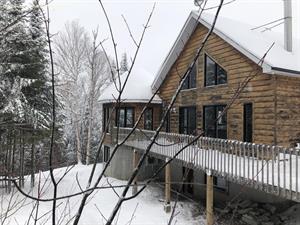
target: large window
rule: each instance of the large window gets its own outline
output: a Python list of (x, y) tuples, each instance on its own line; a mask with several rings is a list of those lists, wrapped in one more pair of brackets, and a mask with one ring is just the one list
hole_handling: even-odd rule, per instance
[(110, 111), (109, 107), (105, 106), (103, 108), (103, 128), (102, 126), (103, 132), (109, 133), (109, 128), (108, 124), (110, 115)]
[(253, 119), (253, 108), (252, 103), (246, 103), (248, 104), (244, 104), (244, 141), (247, 142), (252, 142)]
[(149, 130), (153, 130), (153, 108), (147, 108), (144, 114), (144, 129)]
[(117, 108), (116, 115), (116, 126), (123, 127), (133, 127), (134, 123), (134, 109), (130, 107), (123, 107), (118, 109)]
[(179, 133), (184, 134), (195, 134), (196, 132), (196, 107), (192, 106), (194, 107), (181, 107), (179, 110)]
[(222, 113), (225, 108), (225, 105), (219, 105), (215, 106), (205, 106), (204, 109), (204, 127), (206, 136), (211, 137), (218, 138), (227, 139), (227, 117), (225, 112), (222, 116)]
[(186, 78), (182, 87), (182, 91), (184, 89), (188, 89), (195, 88), (196, 86), (196, 79), (197, 71), (196, 64), (195, 64)]
[(205, 86), (210, 86), (222, 84), (226, 84), (227, 82), (227, 72), (207, 55), (205, 55)]

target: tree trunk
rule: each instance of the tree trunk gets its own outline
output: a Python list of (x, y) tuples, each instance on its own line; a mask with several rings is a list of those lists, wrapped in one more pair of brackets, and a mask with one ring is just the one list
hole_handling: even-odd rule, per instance
[(31, 188), (33, 188), (35, 184), (35, 169), (36, 171), (35, 166), (35, 146), (34, 139), (32, 139), (31, 152)]
[(78, 122), (76, 122), (76, 134), (77, 150), (77, 162), (78, 164), (82, 164), (81, 153), (81, 149), (80, 136), (80, 132), (78, 124)]

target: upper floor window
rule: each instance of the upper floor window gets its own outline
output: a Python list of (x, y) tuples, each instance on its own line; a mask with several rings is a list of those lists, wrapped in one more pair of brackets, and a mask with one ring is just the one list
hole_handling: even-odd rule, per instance
[(204, 121), (205, 135), (209, 137), (227, 139), (227, 118), (226, 113), (222, 114), (226, 106), (222, 105), (217, 105), (215, 106), (205, 106), (204, 109)]
[(184, 134), (195, 134), (196, 130), (196, 107), (192, 106), (194, 107), (181, 107), (179, 110), (179, 133)]
[(185, 80), (182, 87), (182, 91), (184, 89), (188, 89), (195, 88), (196, 86), (196, 77), (197, 73), (196, 62), (188, 75)]
[(116, 110), (116, 126), (123, 127), (133, 127), (134, 123), (134, 109), (131, 107), (122, 107)]
[(206, 54), (205, 56), (205, 86), (210, 86), (222, 84), (226, 84), (227, 82), (227, 73), (224, 69), (208, 56)]
[(147, 108), (144, 114), (144, 129), (149, 130), (153, 130), (153, 108)]

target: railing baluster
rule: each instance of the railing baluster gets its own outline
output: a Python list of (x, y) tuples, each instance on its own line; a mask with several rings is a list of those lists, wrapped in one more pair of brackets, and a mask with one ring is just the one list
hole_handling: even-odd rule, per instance
[(277, 168), (278, 172), (278, 176), (277, 180), (278, 180), (277, 182), (278, 196), (280, 196), (280, 189), (281, 191), (280, 186), (281, 186), (280, 181), (281, 183), (280, 178), (281, 174), (280, 173), (280, 148), (278, 147), (276, 147), (277, 157), (277, 164), (278, 170)]
[(282, 149), (284, 150), (283, 157), (284, 155), (283, 160), (283, 179), (285, 180), (283, 180), (284, 194), (285, 198), (286, 196), (286, 148)]
[(235, 167), (235, 175), (234, 176), (236, 180), (238, 176), (237, 174), (237, 170), (238, 166), (237, 167), (238, 157), (238, 142), (235, 141), (234, 143), (234, 147), (235, 153), (234, 152)]
[(233, 159), (234, 155), (234, 141), (232, 141), (230, 142), (231, 150), (231, 176), (234, 177), (234, 165), (233, 167), (234, 163)]
[(221, 140), (220, 143), (220, 162), (219, 160), (220, 166), (220, 174), (223, 175), (223, 148), (224, 140)]
[(261, 187), (262, 191), (264, 187), (264, 164), (265, 163), (264, 160), (264, 154), (266, 147), (267, 146), (263, 145), (261, 147), (261, 175), (262, 173), (261, 180)]
[(249, 143), (246, 145), (247, 149), (247, 157), (248, 161), (247, 159), (248, 163), (248, 172), (247, 170), (248, 174), (247, 178), (250, 179), (251, 179), (250, 176), (250, 161), (251, 147), (251, 143)]
[(299, 181), (298, 176), (298, 165), (299, 153), (299, 149), (296, 149), (295, 155), (296, 161), (296, 199), (298, 200), (299, 199), (298, 186), (298, 179)]
[(267, 187), (266, 185), (267, 189), (268, 193), (270, 189), (269, 186), (270, 188), (269, 181), (269, 167), (270, 153), (270, 146), (268, 146), (270, 145), (266, 146), (266, 160), (267, 172), (266, 177), (267, 175), (267, 183), (266, 181)]
[(254, 188), (255, 183), (255, 179), (256, 179), (254, 171), (255, 161), (255, 144), (253, 144), (251, 145), (252, 157), (252, 177), (251, 175), (252, 179), (252, 185)]
[(290, 164), (289, 162), (290, 167), (290, 171), (289, 176), (290, 174), (289, 184), (290, 182), (289, 189), (290, 198), (292, 201), (292, 160), (293, 162), (292, 157), (293, 150), (291, 147), (289, 150), (289, 158)]
[(275, 146), (272, 146), (272, 174), (271, 172), (272, 176), (272, 193), (275, 193), (274, 178), (275, 168), (274, 170), (275, 164), (274, 166), (275, 160)]
[(242, 159), (241, 161), (242, 155), (242, 142), (239, 142), (238, 146), (239, 148), (239, 179), (241, 179), (242, 175), (242, 170), (241, 172), (242, 166), (242, 161), (241, 163)]
[(244, 143), (242, 144), (243, 154), (243, 180), (246, 180), (246, 143)]

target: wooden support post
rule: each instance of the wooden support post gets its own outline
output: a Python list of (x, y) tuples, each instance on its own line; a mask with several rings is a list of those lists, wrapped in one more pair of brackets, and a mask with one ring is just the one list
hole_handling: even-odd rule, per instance
[[(133, 170), (135, 170), (137, 166), (138, 162), (138, 153), (136, 149), (134, 149), (133, 154)], [(132, 195), (135, 195), (136, 194), (138, 190), (137, 183), (137, 175), (134, 179), (132, 189)]]
[(206, 213), (207, 225), (213, 225), (214, 221), (213, 208), (213, 176), (211, 175), (211, 171), (207, 172), (207, 190), (206, 207)]
[[(170, 163), (166, 165), (165, 170), (165, 203), (164, 208), (165, 212), (169, 213), (171, 210), (171, 203), (170, 205), (171, 197), (171, 167)], [(166, 162), (170, 161), (169, 160), (167, 157)]]

